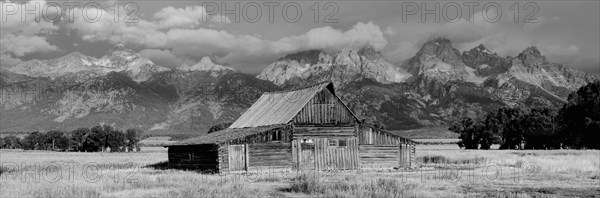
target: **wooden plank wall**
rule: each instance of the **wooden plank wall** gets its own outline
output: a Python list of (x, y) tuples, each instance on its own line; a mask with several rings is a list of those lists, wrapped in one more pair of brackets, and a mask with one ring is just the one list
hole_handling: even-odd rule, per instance
[(411, 143), (407, 140), (388, 133), (376, 130), (374, 130), (370, 128), (360, 128), (358, 134), (359, 140), (359, 144), (364, 145), (391, 145), (406, 144)]
[(351, 113), (332, 93), (325, 89), (314, 96), (293, 119), (293, 123), (297, 125), (340, 125), (345, 124), (350, 125), (354, 124), (355, 121)]
[(402, 144), (398, 145), (359, 145), (359, 154), (360, 158), (361, 168), (374, 169), (388, 169), (397, 167), (402, 168), (407, 168), (415, 166), (414, 155), (415, 157), (415, 145), (411, 144)]
[(360, 167), (366, 169), (392, 169), (390, 168), (398, 167), (399, 163), (399, 147), (396, 145), (360, 145), (359, 147)]
[(293, 137), (297, 138), (308, 137), (308, 138), (313, 137), (325, 137), (346, 136), (353, 136), (356, 134), (355, 129), (354, 127), (296, 127), (293, 133)]
[(328, 145), (328, 139), (332, 138), (321, 138), (315, 139), (315, 169), (320, 170), (354, 170), (359, 168), (358, 153), (358, 140), (354, 137), (347, 137), (347, 146), (343, 147), (332, 147)]
[(207, 171), (219, 171), (219, 161), (218, 146), (213, 144), (205, 144), (203, 145), (195, 145), (177, 146), (173, 146), (169, 147), (168, 152), (169, 165), (173, 168), (186, 169), (191, 169)]
[(218, 154), (219, 168), (219, 172), (225, 172), (229, 171), (229, 162), (228, 151), (229, 153), (228, 145), (224, 144), (222, 144), (218, 146)]
[(245, 136), (241, 138), (233, 139), (221, 143), (224, 144), (249, 144), (256, 143), (271, 142), (275, 141), (280, 142), (291, 142), (292, 136), (292, 132), (294, 129), (291, 124), (283, 127), (266, 131)]
[(263, 143), (249, 144), (248, 155), (248, 163), (249, 171), (264, 171), (276, 169), (288, 169), (292, 167), (292, 143), (281, 143), (273, 142), (271, 143)]
[(247, 169), (247, 161), (246, 144), (240, 144), (238, 145), (228, 145), (229, 171), (246, 171)]

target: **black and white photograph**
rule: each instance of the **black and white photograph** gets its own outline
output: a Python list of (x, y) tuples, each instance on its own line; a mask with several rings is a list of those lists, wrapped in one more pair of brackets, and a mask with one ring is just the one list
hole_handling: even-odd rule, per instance
[(426, 0), (13, 0), (0, 0), (0, 198), (125, 198), (346, 197), (350, 198), (457, 197), (524, 198), (600, 197), (600, 0), (486, 0), (480, 1)]

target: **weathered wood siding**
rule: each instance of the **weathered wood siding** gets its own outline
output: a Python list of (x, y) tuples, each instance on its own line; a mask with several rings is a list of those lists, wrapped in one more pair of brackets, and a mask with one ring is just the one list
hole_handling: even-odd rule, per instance
[(247, 149), (247, 145), (245, 144), (240, 144), (238, 145), (228, 145), (228, 153), (229, 171), (246, 171), (248, 166), (247, 153), (246, 154)]
[(370, 168), (379, 169), (388, 169), (398, 167), (399, 161), (399, 147), (394, 145), (360, 145), (359, 150), (360, 164), (361, 168), (372, 169)]
[(415, 166), (415, 145), (413, 144), (403, 144), (399, 145), (399, 155), (400, 153), (399, 167), (407, 168), (405, 167), (411, 167)]
[(291, 124), (282, 127), (268, 130), (256, 133), (239, 138), (231, 139), (221, 143), (230, 145), (235, 144), (251, 144), (255, 143), (274, 142), (291, 142), (292, 136), (293, 127)]
[(350, 137), (352, 138), (347, 138), (347, 146), (343, 147), (335, 147), (328, 146), (328, 140), (334, 138), (326, 138), (318, 139), (315, 142), (315, 168), (318, 170), (354, 170), (359, 168), (358, 160), (358, 140), (354, 137)]
[(355, 121), (353, 116), (351, 112), (346, 108), (342, 102), (329, 91), (325, 89), (316, 94), (302, 109), (293, 119), (293, 123), (297, 125), (353, 125)]
[(405, 168), (414, 166), (414, 154), (415, 149), (414, 145), (410, 144), (402, 144), (398, 145), (360, 145), (359, 147), (360, 167), (368, 169), (388, 169), (397, 167), (401, 168)]
[(229, 150), (228, 145), (224, 144), (222, 144), (218, 146), (218, 154), (219, 168), (219, 172), (225, 172), (229, 171), (229, 154), (228, 156)]
[(406, 139), (381, 131), (370, 129), (372, 128), (361, 128), (358, 133), (359, 140), (359, 144), (364, 145), (391, 145), (406, 144), (410, 143), (410, 141)]
[[(311, 139), (312, 143), (308, 144), (306, 143), (302, 143), (302, 139), (295, 139), (292, 143), (293, 165), (295, 169), (333, 170), (354, 170), (359, 168), (358, 153), (358, 140), (354, 137), (319, 137)], [(346, 140), (346, 146), (329, 146), (329, 140)], [(314, 147), (312, 151), (312, 160), (310, 156), (304, 156), (312, 150), (302, 148), (305, 147), (310, 146)], [(314, 163), (312, 165), (306, 164), (307, 160)]]
[(356, 136), (355, 127), (297, 127), (295, 128), (294, 129), (293, 136), (296, 138), (301, 138), (305, 137), (309, 138), (314, 137), (321, 137), (352, 136)]
[(202, 145), (195, 145), (177, 146), (173, 146), (169, 147), (168, 152), (169, 165), (173, 168), (184, 169), (192, 169), (208, 171), (219, 171), (219, 161), (218, 146), (214, 144), (204, 144)]
[(288, 169), (292, 167), (292, 152), (291, 143), (283, 143), (273, 142), (271, 143), (262, 143), (250, 144), (248, 145), (249, 149), (248, 151), (249, 171), (266, 171), (276, 169), (288, 168)]

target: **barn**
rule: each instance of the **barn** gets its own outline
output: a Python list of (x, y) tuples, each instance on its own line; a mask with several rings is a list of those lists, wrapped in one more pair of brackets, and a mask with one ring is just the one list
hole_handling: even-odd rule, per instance
[(201, 136), (184, 140), (168, 146), (169, 166), (173, 168), (220, 172), (247, 171), (256, 171), (280, 169), (305, 170), (341, 170), (406, 168), (414, 165), (414, 142), (410, 140), (388, 132), (367, 127), (361, 125), (359, 119), (343, 102), (335, 93), (334, 86), (330, 81), (303, 88), (289, 91), (265, 93), (228, 128)]

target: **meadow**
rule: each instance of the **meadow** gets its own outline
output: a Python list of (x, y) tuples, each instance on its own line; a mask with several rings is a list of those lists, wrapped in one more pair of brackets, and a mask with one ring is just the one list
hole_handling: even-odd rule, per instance
[(460, 150), (454, 143), (441, 145), (417, 145), (417, 168), (410, 170), (371, 170), (328, 172), (294, 171), (285, 171), (254, 173), (205, 174), (200, 172), (154, 168), (168, 160), (166, 149), (159, 147), (144, 147), (140, 153), (72, 153), (41, 151), (0, 150), (1, 173), (0, 180), (0, 197), (600, 197), (600, 150), (538, 150), (534, 151), (520, 150)]

